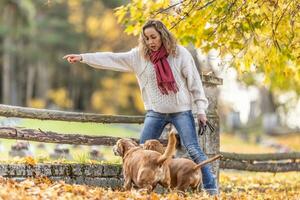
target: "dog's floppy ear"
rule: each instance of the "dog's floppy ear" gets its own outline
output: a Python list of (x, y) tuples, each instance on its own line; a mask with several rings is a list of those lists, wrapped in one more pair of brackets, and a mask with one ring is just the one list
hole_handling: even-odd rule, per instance
[(134, 147), (136, 147), (139, 145), (136, 142), (131, 139), (130, 139), (122, 138), (124, 139), (119, 139), (116, 144), (114, 150), (115, 148), (114, 153), (115, 151), (117, 155), (123, 157), (128, 150)]
[(158, 140), (153, 139), (151, 140), (147, 140), (144, 145), (144, 149), (151, 150), (158, 152), (162, 154), (163, 154), (165, 150), (163, 146)]
[(117, 141), (116, 145), (114, 145), (113, 150), (113, 151), (116, 156), (120, 156), (123, 157), (124, 155), (124, 149), (125, 151), (123, 143), (121, 140), (121, 139)]
[(124, 146), (122, 142), (118, 142), (117, 146), (117, 150), (118, 154), (122, 157), (124, 156), (124, 150), (125, 150)]

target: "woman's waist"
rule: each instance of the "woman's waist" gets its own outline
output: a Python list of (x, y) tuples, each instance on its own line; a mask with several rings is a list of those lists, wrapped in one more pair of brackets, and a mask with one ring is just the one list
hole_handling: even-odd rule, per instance
[(145, 109), (147, 112), (152, 111), (162, 115), (176, 114), (184, 112), (190, 111), (192, 110), (192, 106), (188, 104), (180, 105), (179, 106), (177, 105), (171, 106), (173, 105), (150, 105), (152, 104), (148, 105), (146, 103), (145, 108)]

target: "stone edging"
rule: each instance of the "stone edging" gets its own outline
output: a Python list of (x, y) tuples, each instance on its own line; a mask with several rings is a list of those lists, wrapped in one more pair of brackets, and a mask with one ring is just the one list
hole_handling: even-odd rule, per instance
[(38, 164), (33, 166), (24, 164), (0, 164), (0, 176), (7, 178), (12, 178), (16, 180), (23, 180), (30, 177), (39, 177), (43, 176), (47, 177), (52, 180), (63, 180), (67, 183), (74, 184), (84, 184), (88, 185), (105, 187), (116, 188), (120, 188), (123, 183), (122, 173), (122, 169), (121, 165), (113, 164)]

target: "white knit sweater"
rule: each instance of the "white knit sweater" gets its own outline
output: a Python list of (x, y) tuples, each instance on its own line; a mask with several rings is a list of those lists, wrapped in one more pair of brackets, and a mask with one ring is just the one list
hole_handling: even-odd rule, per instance
[(149, 61), (143, 58), (137, 48), (135, 48), (130, 51), (122, 53), (103, 52), (95, 53), (89, 53), (81, 54), (82, 58), (82, 62), (99, 69), (106, 69), (124, 72), (132, 72), (136, 75), (139, 85), (144, 103), (145, 110), (152, 110), (161, 113), (173, 113), (191, 110), (195, 113), (200, 114), (204, 114), (208, 106), (208, 102), (204, 92), (201, 80), (193, 59), (190, 53), (183, 46), (177, 45), (177, 55), (176, 57), (169, 55), (167, 59), (169, 63), (179, 90), (176, 94), (172, 93), (168, 95), (163, 95), (157, 86), (155, 70), (153, 64)]

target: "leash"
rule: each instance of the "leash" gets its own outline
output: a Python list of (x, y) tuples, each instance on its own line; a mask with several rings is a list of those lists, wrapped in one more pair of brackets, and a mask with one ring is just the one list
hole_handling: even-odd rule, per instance
[(207, 128), (208, 127), (212, 133), (213, 132), (215, 131), (215, 127), (207, 120), (205, 125), (201, 124), (199, 124), (199, 126), (198, 135), (202, 135), (206, 132)]

